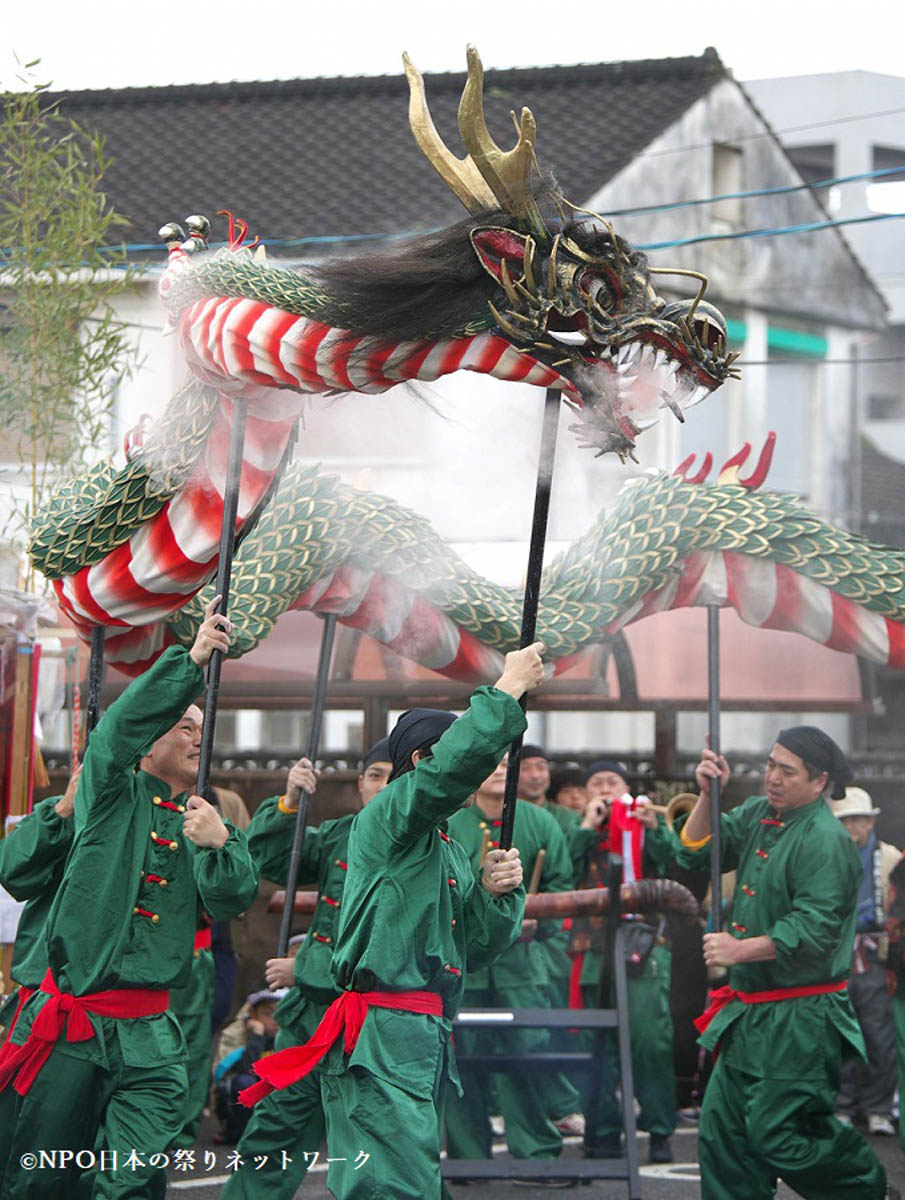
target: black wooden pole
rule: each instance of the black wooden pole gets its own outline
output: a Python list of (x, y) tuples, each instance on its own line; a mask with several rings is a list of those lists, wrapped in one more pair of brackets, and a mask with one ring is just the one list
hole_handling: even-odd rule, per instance
[[(314, 765), (318, 754), (336, 623), (336, 615), (331, 613), (326, 615), (324, 622), (311, 715), (307, 752), (308, 759)], [(286, 890), (278, 943), (277, 957), (286, 957), (294, 908), (296, 886), (310, 802), (310, 794), (303, 789), (300, 795), (287, 876)]]
[[(556, 389), (548, 389), (546, 393), (541, 444), (522, 618), (520, 647), (524, 648), (535, 641), (539, 597), (557, 436), (561, 392)], [(523, 738), (521, 734), (510, 746), (500, 832), (500, 847), (505, 850), (511, 849), (515, 814), (519, 771)], [(520, 701), (523, 711), (527, 711), (527, 693)]]
[[(711, 603), (707, 606), (708, 622), (708, 715), (710, 747), (718, 756), (721, 752), (720, 726), (720, 606)], [(720, 932), (722, 928), (721, 844), (720, 833), (721, 789), (720, 778), (711, 779), (710, 798), (711, 850), (711, 927), (713, 932)]]
[[(247, 412), (247, 403), (242, 397), (233, 400), (233, 413), (216, 584), (216, 593), (221, 597), (218, 612), (227, 614), (235, 538)], [(222, 652), (216, 649), (211, 656), (208, 667), (197, 785), (197, 795), (206, 796), (209, 785), (222, 661)]]
[(105, 626), (93, 626), (91, 633), (87, 704), (86, 709), (86, 734), (85, 741), (86, 749), (92, 732), (98, 723), (100, 714), (100, 695), (104, 674)]

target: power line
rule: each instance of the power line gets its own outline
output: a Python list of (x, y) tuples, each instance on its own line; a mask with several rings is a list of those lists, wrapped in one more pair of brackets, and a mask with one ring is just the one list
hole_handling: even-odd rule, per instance
[(607, 210), (600, 215), (608, 217), (635, 215), (713, 204), (726, 200), (743, 199), (785, 194), (831, 187), (869, 179), (876, 179), (894, 175), (902, 175), (905, 170), (905, 160), (901, 166), (881, 169), (811, 182), (727, 193), (705, 197), (628, 208)]
[(809, 233), (839, 227), (844, 225), (868, 223), (903, 218), (905, 213), (895, 213), (846, 218), (779, 227), (770, 227), (726, 233), (696, 235), (688, 238), (649, 243), (638, 244), (636, 248), (642, 250), (657, 250), (702, 243), (718, 241), (727, 241), (801, 233)]

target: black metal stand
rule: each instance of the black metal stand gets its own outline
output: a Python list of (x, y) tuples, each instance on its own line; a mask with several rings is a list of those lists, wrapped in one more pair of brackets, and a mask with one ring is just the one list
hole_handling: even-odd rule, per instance
[[(633, 1101), (634, 1089), (628, 1016), (627, 983), (619, 900), (623, 861), (615, 856), (610, 862), (609, 883), (611, 900), (606, 929), (606, 948), (597, 997), (608, 996), (606, 1006), (577, 1010), (568, 1009), (460, 1010), (453, 1029), (484, 1027), (570, 1029), (586, 1029), (598, 1031), (593, 1052), (544, 1052), (528, 1054), (457, 1055), (457, 1064), (462, 1068), (499, 1072), (553, 1071), (568, 1068), (589, 1068), (594, 1079), (601, 1080), (601, 1058), (606, 1049), (604, 1040), (616, 1034), (623, 1096), (631, 1098), (622, 1105), (626, 1150), (624, 1158), (544, 1159), (446, 1159), (441, 1166), (444, 1180), (483, 1179), (591, 1181), (597, 1179), (626, 1180), (628, 1200), (641, 1200), (639, 1153)], [(590, 1127), (600, 1098), (595, 1093), (587, 1118)]]

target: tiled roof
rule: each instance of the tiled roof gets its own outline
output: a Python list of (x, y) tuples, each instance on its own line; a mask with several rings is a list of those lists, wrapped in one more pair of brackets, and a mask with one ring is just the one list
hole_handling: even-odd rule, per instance
[[(407, 128), (408, 90), (401, 68), (399, 75), (57, 93), (63, 110), (104, 135), (112, 163), (104, 182), (111, 201), (131, 221), (125, 236), (129, 242), (156, 242), (156, 229), (165, 221), (227, 208), (247, 219), (253, 232), (266, 239), (402, 232), (439, 226), (462, 218), (466, 212), (425, 161)], [(715, 50), (696, 57), (607, 64), (486, 71), (485, 104), (490, 133), (504, 148), (514, 144), (511, 110), (529, 106), (537, 119), (539, 159), (553, 170), (565, 195), (581, 204), (726, 74)], [(441, 135), (458, 156), (462, 154), (455, 118), (465, 74), (425, 76), (429, 105)]]

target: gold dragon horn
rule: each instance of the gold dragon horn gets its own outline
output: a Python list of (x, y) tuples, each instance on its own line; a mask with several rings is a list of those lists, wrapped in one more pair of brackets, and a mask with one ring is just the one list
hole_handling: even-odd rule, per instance
[(426, 99), (423, 77), (411, 61), (408, 54), (404, 52), (403, 60), (410, 90), (409, 113), (409, 124), (416, 142), (424, 155), (451, 190), (472, 214), (495, 207), (494, 195), (480, 174), (473, 160), (468, 156), (461, 160), (450, 151), (441, 138), (430, 115)]
[(498, 205), (527, 222), (530, 227), (542, 235), (547, 232), (532, 193), (532, 178), (537, 169), (535, 153), (536, 123), (530, 110), (523, 107), (518, 128), (518, 141), (513, 149), (504, 152), (494, 142), (487, 128), (483, 105), (483, 68), (480, 57), (474, 46), (467, 46), (468, 73), (459, 106), (458, 119), (460, 135), (468, 154), (464, 159), (457, 158), (443, 143), (428, 112), (422, 77), (405, 54), (403, 58), (410, 87), (409, 123), (417, 143), (427, 159), (451, 189), (473, 214)]

